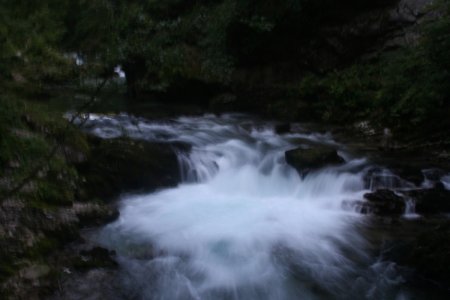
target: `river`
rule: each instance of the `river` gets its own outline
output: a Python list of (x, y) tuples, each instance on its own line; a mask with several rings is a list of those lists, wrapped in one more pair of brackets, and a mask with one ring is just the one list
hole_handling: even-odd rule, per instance
[[(367, 179), (373, 167), (364, 157), (357, 156), (334, 140), (330, 134), (312, 132), (297, 124), (292, 133), (276, 134), (272, 123), (258, 120), (245, 115), (234, 114), (220, 116), (182, 117), (166, 122), (154, 122), (125, 115), (111, 117), (92, 115), (84, 127), (90, 132), (104, 138), (114, 138), (125, 135), (135, 139), (170, 143), (181, 142), (192, 146), (189, 152), (179, 152), (178, 157), (183, 180), (178, 186), (144, 194), (126, 194), (120, 198), (120, 218), (95, 232), (89, 237), (97, 244), (116, 251), (120, 269), (114, 281), (117, 299), (203, 299), (268, 300), (299, 299), (312, 300), (333, 299), (419, 299), (412, 290), (404, 285), (404, 272), (392, 262), (382, 260), (380, 250), (373, 247), (366, 229), (371, 220), (370, 216), (360, 213), (360, 207), (348, 204), (363, 199), (363, 195), (374, 188), (374, 184), (391, 187), (393, 178), (398, 179), (395, 184), (406, 189), (412, 185), (384, 170), (373, 180)], [(321, 169), (301, 176), (285, 162), (284, 152), (300, 146), (307, 147), (315, 144), (326, 145), (337, 148), (346, 163)], [(406, 211), (407, 216), (415, 211)]]

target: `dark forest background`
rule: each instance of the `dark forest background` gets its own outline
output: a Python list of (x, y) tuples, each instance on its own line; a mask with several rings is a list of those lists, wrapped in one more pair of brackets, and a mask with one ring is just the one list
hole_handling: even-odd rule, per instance
[[(3, 85), (24, 85), (35, 93), (51, 94), (54, 87), (75, 86), (84, 80), (96, 79), (112, 75), (115, 67), (120, 65), (126, 75), (127, 94), (130, 101), (169, 101), (198, 103), (217, 110), (248, 110), (286, 119), (301, 120), (309, 119), (342, 123), (370, 119), (389, 127), (434, 131), (448, 124), (450, 85), (450, 6), (448, 1), (439, 1), (422, 9), (420, 13), (408, 15), (400, 11), (396, 21), (391, 15), (394, 9), (399, 10), (399, 1), (391, 0), (364, 1), (300, 0), (208, 0), (200, 1), (174, 0), (158, 1), (74, 0), (6, 1), (0, 3), (0, 79)], [(393, 33), (402, 29), (406, 32), (393, 37)]]

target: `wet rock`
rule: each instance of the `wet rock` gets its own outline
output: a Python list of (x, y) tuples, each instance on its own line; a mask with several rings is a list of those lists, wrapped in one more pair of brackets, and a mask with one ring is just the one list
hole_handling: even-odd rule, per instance
[(85, 186), (87, 190), (87, 194), (103, 198), (110, 198), (122, 192), (140, 190), (153, 190), (157, 188), (176, 185), (180, 180), (180, 173), (176, 151), (187, 151), (182, 145), (175, 145), (132, 140), (124, 138), (104, 140), (97, 138), (91, 137), (91, 154), (87, 161), (80, 165), (79, 169), (86, 179)]
[(289, 133), (291, 130), (291, 124), (289, 123), (279, 123), (281, 124), (277, 124), (274, 129), (275, 129), (275, 133), (280, 134)]
[(112, 258), (117, 254), (113, 251), (110, 251), (107, 249), (100, 247), (95, 247), (90, 250), (84, 250), (80, 251), (80, 256), (75, 259), (73, 263), (73, 267), (78, 270), (82, 271), (84, 270), (88, 270), (96, 268), (113, 268), (118, 266), (117, 262)]
[(343, 158), (340, 157), (335, 149), (325, 146), (315, 146), (317, 147), (306, 149), (302, 148), (298, 148), (291, 150), (285, 152), (285, 158), (287, 163), (293, 167), (302, 174), (331, 165), (339, 164), (344, 162)]
[(444, 185), (440, 182), (437, 182), (433, 188), (429, 189), (416, 190), (408, 192), (407, 195), (412, 198), (415, 203), (416, 212), (420, 214), (429, 214), (450, 213), (450, 191), (445, 189)]
[(376, 167), (368, 170), (364, 177), (365, 182), (365, 186), (371, 190), (374, 191), (381, 189), (388, 189), (392, 190), (406, 188), (413, 188), (414, 184), (410, 183), (409, 181), (405, 180), (388, 170), (383, 168)]
[(73, 208), (82, 225), (85, 226), (100, 225), (106, 223), (111, 222), (118, 218), (120, 212), (115, 208), (103, 204), (97, 203), (74, 203)]
[(372, 157), (372, 160), (378, 165), (383, 167), (378, 169), (378, 174), (382, 173), (386, 174), (386, 170), (390, 170), (387, 172), (400, 178), (404, 183), (408, 182), (417, 186), (418, 186), (423, 182), (424, 178), (422, 171), (425, 168), (423, 167), (429, 163), (423, 159), (423, 153), (414, 153), (402, 151), (398, 151), (394, 152), (391, 152), (381, 156), (377, 157)]
[(368, 201), (367, 205), (370, 212), (376, 215), (384, 216), (395, 215), (400, 215), (404, 213), (405, 209), (405, 203), (402, 197), (399, 196), (390, 190), (384, 189), (380, 189), (375, 192), (371, 193), (367, 193), (363, 196)]

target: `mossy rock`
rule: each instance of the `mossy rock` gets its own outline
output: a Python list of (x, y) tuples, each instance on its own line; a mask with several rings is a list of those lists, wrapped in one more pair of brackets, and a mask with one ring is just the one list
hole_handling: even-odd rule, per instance
[(153, 190), (157, 188), (177, 185), (180, 180), (180, 172), (178, 164), (178, 159), (175, 152), (175, 148), (184, 146), (131, 140), (126, 138), (104, 140), (94, 137), (90, 138), (92, 152), (87, 161), (79, 166), (79, 171), (85, 178), (85, 187), (89, 196), (95, 196), (101, 198), (105, 198), (112, 197), (122, 192), (142, 190)]
[(285, 152), (285, 156), (286, 162), (297, 170), (301, 174), (305, 174), (310, 171), (316, 170), (331, 165), (335, 165), (340, 164), (345, 161), (340, 157), (335, 149), (327, 146), (321, 146), (319, 145), (312, 148), (305, 149), (303, 148), (298, 148), (291, 150)]

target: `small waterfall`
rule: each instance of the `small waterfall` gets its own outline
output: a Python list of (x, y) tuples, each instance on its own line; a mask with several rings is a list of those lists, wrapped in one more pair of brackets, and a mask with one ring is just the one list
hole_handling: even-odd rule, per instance
[[(191, 152), (178, 154), (183, 181), (179, 186), (149, 194), (126, 196), (121, 200), (120, 218), (101, 230), (96, 238), (99, 243), (116, 251), (122, 270), (122, 290), (132, 299), (215, 299), (275, 300), (304, 299), (308, 300), (335, 299), (403, 299), (403, 293), (399, 287), (402, 281), (392, 265), (379, 263), (367, 254), (367, 243), (359, 228), (367, 220), (346, 202), (361, 198), (367, 191), (365, 184), (367, 161), (363, 159), (353, 159), (344, 153), (347, 161), (344, 165), (315, 171), (302, 178), (284, 160), (284, 151), (297, 147), (295, 139), (308, 140), (312, 142), (337, 145), (329, 135), (297, 133), (276, 135), (272, 126), (254, 121), (243, 115), (185, 117), (163, 123), (153, 123), (144, 119), (132, 118), (114, 118), (92, 115), (86, 126), (93, 133), (106, 138), (117, 137), (125, 134), (134, 138), (162, 142), (182, 142), (191, 145)], [(396, 175), (383, 171), (373, 176), (370, 189), (406, 186)]]
[(415, 201), (412, 198), (404, 196), (405, 204), (405, 210), (404, 217), (408, 219), (415, 219), (420, 217), (420, 215), (416, 213), (416, 208), (415, 210), (416, 205)]
[(445, 176), (444, 175), (441, 179), (442, 184), (443, 183), (445, 188), (449, 190), (450, 190), (450, 174)]
[(400, 176), (396, 175), (389, 170), (384, 168), (374, 171), (370, 177), (369, 189), (373, 191), (380, 189), (390, 189), (394, 190), (409, 189), (414, 188), (414, 184), (404, 180)]

